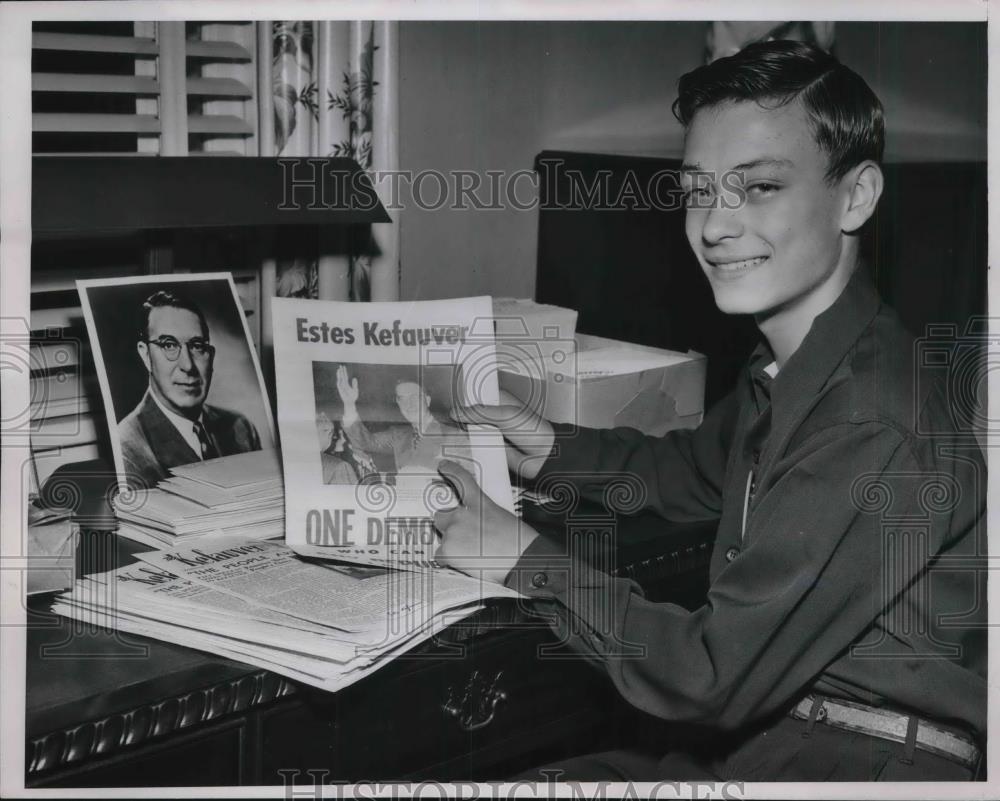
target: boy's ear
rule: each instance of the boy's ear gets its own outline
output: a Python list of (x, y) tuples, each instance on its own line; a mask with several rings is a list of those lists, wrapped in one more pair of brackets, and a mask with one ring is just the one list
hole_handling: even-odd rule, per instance
[(843, 178), (847, 189), (846, 201), (841, 228), (846, 233), (853, 233), (860, 229), (874, 213), (879, 199), (882, 193), (884, 181), (881, 169), (875, 162), (868, 160), (856, 166)]

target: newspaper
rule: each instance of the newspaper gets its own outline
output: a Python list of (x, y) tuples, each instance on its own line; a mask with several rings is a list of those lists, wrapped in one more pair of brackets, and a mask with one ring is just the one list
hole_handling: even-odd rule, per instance
[(137, 558), (149, 565), (179, 577), (295, 618), (357, 635), (377, 629), (390, 617), (402, 614), (433, 616), (436, 605), (454, 606), (481, 601), (485, 597), (517, 597), (516, 593), (504, 587), (468, 577), (453, 571), (435, 571), (432, 575), (420, 576), (378, 568), (316, 563), (303, 560), (284, 544), (239, 537), (217, 537), (202, 540), (196, 545), (136, 554)]
[(499, 400), (491, 298), (481, 298), (403, 303), (355, 303), (275, 298), (272, 308), (279, 426), (285, 482), (286, 542), (294, 551), (307, 556), (398, 567), (433, 567), (438, 538), (432, 522), (436, 511), (454, 507), (458, 498), (436, 469), (443, 458), (459, 461), (474, 474), (487, 495), (503, 508), (513, 511), (513, 500), (501, 436), (491, 427), (462, 427), (449, 416), (454, 404), (477, 403), (496, 404)]
[(137, 555), (141, 562), (78, 580), (71, 592), (56, 597), (52, 611), (88, 624), (177, 643), (257, 665), (326, 690), (337, 690), (363, 677), (392, 659), (480, 608), (488, 597), (519, 597), (515, 591), (448, 571), (394, 571), (387, 568), (306, 561), (282, 544), (241, 537), (209, 537), (191, 545)]

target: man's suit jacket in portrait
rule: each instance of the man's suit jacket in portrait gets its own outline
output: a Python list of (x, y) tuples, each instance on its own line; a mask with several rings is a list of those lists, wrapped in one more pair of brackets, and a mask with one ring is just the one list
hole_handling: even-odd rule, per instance
[[(132, 486), (153, 486), (167, 475), (170, 468), (200, 461), (202, 457), (192, 449), (147, 391), (139, 405), (117, 424), (127, 482)], [(202, 415), (202, 421), (209, 439), (220, 457), (261, 449), (261, 442), (255, 426), (245, 417), (239, 413), (204, 404)]]

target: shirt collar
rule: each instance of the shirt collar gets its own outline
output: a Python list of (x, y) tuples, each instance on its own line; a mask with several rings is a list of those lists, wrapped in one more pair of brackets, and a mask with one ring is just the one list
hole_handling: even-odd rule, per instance
[(193, 433), (195, 423), (203, 423), (204, 414), (203, 409), (195, 420), (180, 415), (169, 409), (163, 404), (154, 391), (151, 388), (148, 393), (169, 421), (181, 432), (185, 434)]
[[(862, 264), (854, 273), (839, 297), (829, 308), (816, 317), (806, 337), (772, 380), (767, 376), (773, 408), (773, 426), (779, 430), (799, 419), (881, 308), (881, 301), (865, 268)], [(750, 361), (751, 376), (755, 381), (766, 374), (763, 369), (775, 359), (765, 339), (755, 349)]]
[(751, 395), (757, 407), (758, 415), (770, 404), (771, 387), (776, 373), (776, 361), (765, 338), (757, 345), (751, 355), (748, 367)]

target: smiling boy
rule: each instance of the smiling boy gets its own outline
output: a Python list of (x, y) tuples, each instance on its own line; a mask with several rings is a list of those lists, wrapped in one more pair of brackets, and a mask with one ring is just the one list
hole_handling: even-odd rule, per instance
[[(723, 312), (753, 315), (764, 338), (731, 394), (710, 410), (700, 428), (652, 438), (630, 429), (596, 431), (536, 421), (531, 432), (520, 409), (475, 407), (467, 413), (502, 429), (511, 467), (526, 478), (570, 481), (583, 496), (600, 500), (604, 486), (593, 474), (630, 473), (645, 485), (646, 508), (677, 521), (719, 520), (706, 603), (695, 611), (647, 601), (632, 582), (611, 577), (533, 531), (485, 499), (463, 468), (445, 463), (441, 471), (457, 488), (464, 505), (437, 517), (443, 541), (437, 559), (517, 588), (551, 611), (570, 645), (601, 665), (629, 703), (666, 720), (697, 724), (712, 735), (697, 748), (663, 753), (613, 752), (562, 762), (563, 778), (585, 780), (969, 780), (977, 775), (986, 724), (985, 570), (985, 465), (977, 445), (956, 433), (943, 387), (914, 377), (914, 341), (876, 294), (859, 256), (859, 233), (874, 212), (882, 190), (883, 117), (880, 102), (860, 77), (818, 48), (793, 41), (758, 44), (682, 76), (675, 112), (686, 130), (683, 173), (688, 190), (687, 237)], [(478, 557), (483, 531), (493, 559)], [(723, 202), (734, 189), (740, 202)]]

